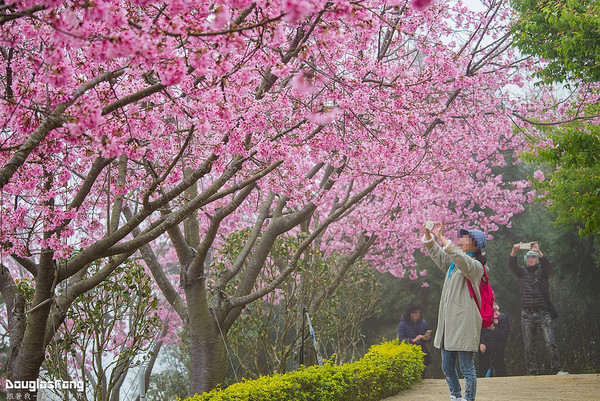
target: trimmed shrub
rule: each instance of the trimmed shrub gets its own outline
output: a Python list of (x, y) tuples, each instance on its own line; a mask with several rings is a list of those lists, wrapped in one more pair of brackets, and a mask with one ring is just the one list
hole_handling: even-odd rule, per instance
[(314, 366), (281, 375), (263, 376), (254, 380), (246, 380), (232, 385), (225, 389), (215, 389), (209, 392), (191, 397), (187, 401), (339, 401), (377, 401), (396, 394), (403, 389), (407, 389), (420, 380), (423, 369), (423, 353), (419, 347), (403, 343), (398, 345), (398, 339), (370, 347), (369, 351), (361, 360), (337, 366), (328, 362), (322, 367)]

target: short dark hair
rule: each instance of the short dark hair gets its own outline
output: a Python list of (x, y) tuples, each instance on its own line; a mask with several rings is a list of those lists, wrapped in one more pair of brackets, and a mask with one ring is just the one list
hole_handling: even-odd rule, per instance
[(409, 304), (406, 309), (404, 313), (403, 317), (405, 321), (411, 321), (411, 315), (412, 313), (417, 311), (421, 311), (421, 309), (420, 305), (416, 304)]

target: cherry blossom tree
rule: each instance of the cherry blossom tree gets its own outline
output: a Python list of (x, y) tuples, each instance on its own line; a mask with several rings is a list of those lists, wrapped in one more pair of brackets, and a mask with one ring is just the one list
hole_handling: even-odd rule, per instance
[[(96, 287), (126, 260), (139, 251), (163, 295), (190, 332), (193, 392), (203, 392), (222, 382), (225, 372), (223, 338), (245, 306), (273, 292), (296, 268), (303, 253), (318, 242), (320, 250), (366, 256), (376, 268), (404, 275), (419, 244), (413, 230), (429, 215), (450, 224), (475, 224), (491, 232), (519, 210), (525, 183), (505, 183), (493, 170), (505, 162), (499, 151), (519, 148), (523, 142), (513, 131), (512, 115), (529, 107), (509, 95), (508, 85), (522, 85), (532, 60), (519, 60), (510, 48), (510, 11), (505, 1), (491, 0), (484, 12), (474, 13), (459, 3), (412, 4), (406, 1), (293, 0), (264, 2), (240, 0), (160, 3), (151, 1), (39, 2), (29, 0), (0, 5), (3, 92), (0, 99), (1, 274), (0, 287), (6, 300), (6, 328), (11, 344), (9, 380), (36, 380), (47, 348), (77, 297)], [(262, 271), (278, 236), (303, 231), (304, 241), (280, 266), (280, 275), (270, 281), (260, 281)], [(210, 256), (227, 235), (244, 228), (252, 232), (232, 265), (214, 263)], [(18, 276), (32, 277), (34, 292), (29, 306), (15, 282)], [(174, 278), (165, 272), (166, 263), (176, 263), (180, 273)], [(84, 274), (93, 262), (102, 267), (89, 277)], [(56, 292), (60, 283), (69, 283), (69, 294)]]

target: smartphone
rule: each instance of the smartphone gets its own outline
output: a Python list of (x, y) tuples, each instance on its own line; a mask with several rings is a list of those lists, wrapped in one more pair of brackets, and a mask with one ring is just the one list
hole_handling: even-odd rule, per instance
[(521, 243), (520, 245), (520, 249), (523, 250), (530, 250), (531, 248), (531, 243)]
[(435, 223), (431, 220), (427, 220), (425, 224), (425, 228), (430, 231), (433, 230)]
[(431, 335), (432, 331), (433, 330), (427, 330), (425, 334), (425, 336), (430, 335)]

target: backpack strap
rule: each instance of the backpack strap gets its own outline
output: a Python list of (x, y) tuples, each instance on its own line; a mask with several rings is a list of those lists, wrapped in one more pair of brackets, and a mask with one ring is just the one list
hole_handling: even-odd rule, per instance
[[(473, 297), (478, 309), (481, 314), (481, 308), (478, 301), (474, 291), (473, 286), (470, 280), (468, 278), (467, 281), (469, 289), (470, 296)], [(486, 279), (485, 280), (487, 283), (489, 280), (486, 270), (485, 265), (481, 265), (483, 266), (483, 273), (482, 280)]]

